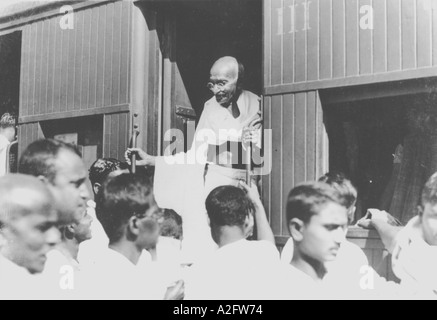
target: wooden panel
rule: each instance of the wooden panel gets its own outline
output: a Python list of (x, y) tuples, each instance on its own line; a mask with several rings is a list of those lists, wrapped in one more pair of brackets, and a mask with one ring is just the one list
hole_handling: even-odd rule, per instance
[[(111, 91), (110, 104), (113, 105), (119, 104), (120, 86), (120, 60), (121, 50), (117, 50), (117, 48), (121, 48), (121, 19), (113, 19), (112, 24), (113, 22), (113, 35), (112, 42), (113, 52), (111, 64), (112, 69), (112, 73), (111, 80), (112, 80), (111, 87)], [(121, 12), (122, 8), (122, 2), (118, 2), (114, 4), (114, 12)]]
[(99, 13), (97, 42), (98, 43), (97, 48), (97, 60), (96, 83), (96, 108), (103, 106), (104, 102), (104, 85), (105, 59), (104, 61), (105, 55), (105, 38), (106, 16), (106, 7), (102, 7), (104, 8), (100, 8)]
[(320, 62), (319, 66), (320, 70), (320, 79), (327, 79), (332, 78), (332, 0), (325, 0), (319, 2), (320, 28)]
[(376, 73), (386, 72), (387, 68), (386, 66), (387, 62), (387, 29), (386, 25), (387, 21), (386, 0), (377, 0), (373, 2), (374, 14), (373, 47), (373, 72)]
[(272, 16), (277, 19), (272, 19), (272, 29), (271, 52), (271, 84), (273, 85), (282, 84), (282, 73), (283, 69), (282, 58), (282, 45), (283, 41), (282, 39), (284, 32), (283, 23), (284, 15), (283, 0), (271, 0), (272, 8), (271, 7)]
[(307, 150), (307, 107), (306, 93), (297, 93), (295, 96), (295, 123), (294, 128), (295, 132), (294, 137), (294, 149), (295, 147), (294, 159), (295, 163), (294, 167), (294, 185), (298, 184), (305, 181), (307, 176), (306, 168)]
[(346, 33), (345, 28), (345, 0), (333, 0), (333, 12), (332, 10), (333, 18), (333, 78), (345, 77), (345, 37)]
[(30, 44), (29, 61), (29, 74), (28, 97), (28, 115), (34, 115), (35, 96), (34, 98), (35, 89), (35, 85), (36, 81), (35, 82), (36, 64), (36, 55), (32, 53), (36, 52), (36, 37), (37, 35), (36, 30), (36, 25), (31, 25), (29, 34), (30, 40), (29, 39)]
[(425, 4), (427, 0), (417, 0), (417, 14), (416, 18), (417, 22), (417, 66), (420, 67), (432, 66), (432, 53), (431, 49), (432, 41), (432, 26), (431, 22), (432, 14), (432, 8), (427, 8)]
[[(45, 113), (51, 113), (53, 109), (55, 87), (56, 69), (55, 65), (57, 57), (56, 52), (57, 37), (56, 33), (59, 28), (59, 23), (58, 25), (56, 19), (50, 19), (48, 22), (48, 39), (49, 43), (48, 45), (47, 66), (47, 70), (45, 71), (46, 75), (47, 83), (47, 93), (46, 91), (47, 99), (46, 108)], [(53, 70), (53, 74), (49, 74), (49, 70)]]
[[(294, 31), (295, 39), (295, 82), (301, 82), (306, 81), (306, 75), (307, 63), (306, 59), (307, 49), (307, 39), (306, 12), (305, 7), (307, 3), (306, 0), (296, 0), (295, 3), (295, 28), (294, 26), (295, 32)], [(283, 67), (285, 68), (288, 66), (284, 61)]]
[[(370, 74), (374, 71), (372, 70), (373, 50), (373, 45), (372, 41), (373, 33), (372, 29), (366, 29), (368, 28), (364, 22), (372, 23), (370, 21), (366, 21), (366, 17), (367, 11), (363, 10), (363, 13), (360, 12), (359, 45), (359, 51), (360, 59), (359, 57), (360, 67), (360, 74)], [(372, 0), (359, 0), (359, 7), (365, 9), (365, 6), (372, 8)], [(360, 20), (363, 19), (363, 21)]]
[(359, 50), (358, 46), (359, 42), (358, 36), (359, 32), (358, 5), (358, 0), (345, 0), (346, 18), (346, 76), (353, 76), (358, 75), (359, 71), (358, 50)]
[(29, 66), (31, 54), (30, 53), (30, 37), (29, 35), (30, 31), (30, 27), (26, 27), (23, 29), (22, 38), (21, 63), (20, 91), (20, 106), (19, 115), (28, 115), (28, 108), (29, 98), (28, 94), (29, 82)]
[(66, 29), (61, 31), (61, 72), (60, 74), (61, 78), (60, 83), (61, 81), (59, 101), (59, 105), (55, 106), (54, 112), (65, 112), (67, 109), (67, 93), (70, 87), (68, 82), (69, 76), (68, 68), (69, 62), (70, 36), (71, 37), (75, 35), (70, 30)]
[(65, 31), (69, 33), (68, 46), (67, 74), (67, 81), (66, 104), (66, 109), (61, 109), (62, 111), (73, 110), (74, 108), (74, 99), (75, 93), (74, 89), (75, 73), (76, 55), (80, 54), (77, 45), (76, 47), (77, 40), (79, 37), (77, 33), (74, 29)]
[(60, 18), (54, 20), (53, 27), (55, 31), (54, 48), (54, 68), (53, 73), (54, 71), (53, 78), (53, 103), (48, 112), (52, 113), (60, 109), (61, 97), (61, 90), (62, 86), (61, 85), (63, 76), (62, 71), (63, 44), (63, 38), (62, 34), (63, 34), (62, 30), (59, 26)]
[(111, 105), (111, 99), (112, 79), (114, 67), (112, 64), (112, 57), (117, 53), (112, 50), (114, 49), (113, 44), (114, 32), (113, 23), (115, 14), (114, 9), (114, 4), (110, 3), (107, 7), (106, 13), (105, 34), (105, 43), (104, 52), (105, 56), (104, 73), (104, 96), (103, 105)]
[(130, 4), (123, 1), (122, 4), (122, 16), (120, 30), (121, 28), (121, 41), (120, 48), (122, 48), (121, 53), (120, 67), (120, 71), (119, 100), (119, 104), (127, 103), (129, 100), (129, 84), (130, 65), (129, 61), (130, 55), (130, 23), (131, 19), (130, 10)]
[(35, 67), (35, 75), (34, 98), (34, 107), (33, 114), (39, 114), (40, 110), (41, 100), (41, 88), (42, 74), (41, 69), (43, 57), (42, 47), (43, 41), (43, 30), (44, 26), (43, 23), (37, 23), (36, 26), (36, 34)]
[[(272, 192), (271, 203), (271, 210), (272, 214), (271, 225), (272, 229), (275, 234), (280, 235), (282, 230), (282, 214), (283, 198), (282, 196), (283, 192), (282, 188), (283, 184), (283, 169), (282, 162), (283, 158), (282, 154), (283, 150), (283, 140), (282, 129), (277, 130), (272, 130), (272, 137), (273, 143), (272, 150), (272, 166), (273, 170), (271, 174), (272, 181), (271, 188)], [(272, 111), (271, 116), (271, 122), (272, 128), (282, 128), (283, 122), (283, 102), (282, 96), (273, 96), (271, 102)]]
[(263, 43), (264, 51), (264, 86), (271, 86), (271, 53), (272, 31), (272, 20), (271, 5), (271, 0), (264, 0), (263, 2), (264, 30), (264, 39)]
[(306, 124), (307, 128), (306, 129), (307, 133), (306, 142), (307, 153), (306, 158), (306, 180), (315, 180), (319, 177), (316, 174), (317, 156), (316, 133), (316, 127), (321, 125), (317, 121), (317, 117), (316, 92), (309, 92), (306, 99), (307, 107)]
[(90, 42), (92, 34), (91, 30), (93, 30), (92, 27), (91, 10), (88, 10), (83, 13), (83, 48), (81, 57), (81, 62), (82, 66), (80, 82), (80, 99), (77, 107), (82, 110), (87, 109), (89, 101), (90, 75), (91, 68), (90, 64), (90, 60), (92, 47)]
[(307, 53), (308, 56), (307, 61), (307, 76), (308, 80), (319, 80), (319, 46), (320, 42), (319, 37), (319, 1), (310, 1), (309, 4), (309, 11), (308, 15), (309, 21), (309, 29), (307, 32), (307, 44), (308, 42)]
[(42, 27), (41, 50), (40, 75), (40, 85), (39, 92), (40, 90), (39, 99), (39, 109), (37, 113), (41, 114), (47, 112), (47, 108), (48, 74), (48, 69), (49, 61), (48, 62), (49, 55), (49, 51), (50, 31), (49, 29), (50, 25), (48, 20), (41, 22)]
[[(282, 234), (288, 234), (286, 219), (286, 200), (289, 192), (294, 185), (295, 167), (295, 153), (301, 151), (295, 149), (295, 134), (294, 130), (295, 126), (295, 100), (293, 94), (284, 95), (283, 122), (282, 121), (283, 130), (283, 145), (280, 147), (283, 151), (283, 167), (282, 165), (283, 170), (282, 174), (283, 178), (282, 188), (283, 198), (283, 209), (277, 213), (283, 215), (282, 221), (285, 221), (282, 225)], [(277, 170), (273, 165), (272, 169), (273, 171)]]
[(402, 0), (401, 14), (402, 28), (402, 69), (410, 69), (416, 67), (416, 21), (416, 11), (415, 0)]
[[(300, 32), (295, 30), (296, 22), (296, 16), (291, 14), (295, 8), (296, 5), (295, 0), (284, 0), (284, 12), (283, 17), (284, 21), (283, 32), (284, 32), (283, 39), (283, 83), (290, 83), (294, 82), (295, 70), (295, 57), (296, 59), (296, 64), (299, 58), (302, 59), (302, 54), (305, 55), (305, 43), (298, 42), (299, 40), (297, 38), (296, 52), (296, 58), (295, 55), (295, 36)], [(301, 46), (299, 49), (299, 45)], [(301, 55), (298, 57), (297, 55)]]
[(127, 129), (129, 125), (129, 113), (120, 113), (118, 114), (104, 115), (104, 130), (103, 153), (103, 157), (110, 157), (118, 159), (123, 159), (125, 150), (126, 150), (128, 139), (128, 135), (129, 133)]
[(90, 41), (90, 64), (89, 75), (88, 98), (87, 109), (96, 107), (97, 81), (97, 65), (100, 63), (101, 59), (99, 59), (99, 39), (98, 37), (100, 24), (99, 23), (102, 18), (100, 17), (102, 9), (94, 8), (91, 12), (91, 30), (94, 30), (91, 34)]

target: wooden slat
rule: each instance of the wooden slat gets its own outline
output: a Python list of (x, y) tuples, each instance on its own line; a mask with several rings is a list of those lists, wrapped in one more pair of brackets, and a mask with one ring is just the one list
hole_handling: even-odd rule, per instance
[(100, 8), (94, 8), (91, 12), (91, 27), (90, 50), (90, 66), (89, 75), (88, 98), (87, 109), (96, 107), (97, 83), (97, 74), (98, 70), (97, 66), (100, 62), (101, 58), (99, 49), (99, 40), (98, 36), (100, 33), (100, 22), (102, 18), (100, 17), (102, 13)]
[[(372, 41), (373, 33), (372, 29), (363, 29), (360, 25), (359, 32), (359, 51), (360, 59), (359, 57), (360, 67), (360, 74), (370, 74), (374, 71), (372, 69), (373, 55), (373, 45)], [(372, 0), (359, 0), (359, 8), (365, 8), (366, 5), (372, 7)], [(364, 13), (359, 17), (365, 18)], [(365, 20), (362, 21), (365, 22)]]
[(105, 115), (104, 118), (104, 125), (103, 132), (104, 130), (103, 141), (103, 157), (110, 157), (111, 147), (112, 132), (111, 121), (111, 115)]
[(118, 115), (119, 119), (119, 133), (118, 138), (117, 153), (116, 158), (121, 160), (123, 157), (124, 153), (128, 146), (128, 136), (129, 130), (128, 132), (129, 122), (129, 115), (130, 114), (126, 113), (124, 114), (120, 114)]
[(111, 79), (112, 81), (111, 86), (111, 90), (110, 105), (119, 104), (120, 86), (120, 56), (122, 51), (128, 48), (124, 49), (121, 46), (121, 21), (122, 3), (117, 1), (114, 5), (113, 33), (112, 43), (113, 51), (112, 59), (111, 63), (112, 69), (112, 73)]
[[(31, 54), (30, 63), (30, 68), (29, 79), (30, 79), (28, 95), (29, 97), (29, 103), (28, 114), (33, 116), (35, 107), (36, 102), (35, 95), (36, 76), (37, 70), (36, 68), (37, 64), (37, 54)], [(31, 24), (31, 33), (30, 38), (31, 36), (30, 44), (31, 52), (36, 52), (37, 48), (37, 25), (33, 24), (32, 26)]]
[(401, 13), (400, 9), (401, 1), (397, 0), (387, 0), (387, 26), (388, 54), (388, 71), (393, 71), (401, 69), (401, 20), (400, 21)]
[(402, 0), (401, 14), (402, 28), (402, 69), (409, 69), (416, 68), (416, 50), (417, 46), (416, 33), (416, 11), (415, 0)]
[(51, 113), (53, 109), (54, 99), (55, 85), (56, 69), (55, 65), (57, 57), (56, 50), (57, 39), (56, 30), (60, 27), (57, 23), (56, 19), (51, 19), (48, 21), (49, 27), (48, 25), (49, 31), (49, 44), (48, 49), (49, 53), (47, 57), (47, 62), (48, 62), (46, 74), (47, 80), (47, 96), (46, 113)]
[(84, 15), (83, 11), (82, 11), (75, 14), (75, 22), (74, 31), (76, 38), (76, 43), (75, 47), (76, 53), (74, 57), (74, 68), (73, 97), (73, 105), (71, 110), (80, 110), (80, 107), (82, 86), (81, 81), (82, 83), (83, 49), (83, 40), (84, 26), (83, 28), (84, 20)]
[[(283, 184), (282, 182), (283, 204), (284, 206), (281, 212), (274, 212), (271, 214), (283, 214), (282, 222), (282, 234), (288, 234), (286, 219), (286, 210), (285, 205), (288, 194), (294, 185), (294, 163), (295, 153), (300, 151), (295, 149), (294, 137), (295, 135), (294, 129), (295, 111), (295, 102), (293, 93), (288, 95), (284, 95), (283, 118), (282, 124), (283, 136), (283, 142), (281, 147), (282, 151), (282, 168)], [(273, 165), (272, 170), (275, 171), (279, 169)], [(275, 131), (275, 127), (273, 127), (273, 131)]]
[(319, 48), (320, 43), (319, 36), (319, 1), (312, 1), (309, 5), (309, 24), (310, 28), (307, 32), (307, 41), (308, 43), (307, 52), (308, 57), (307, 62), (307, 80), (319, 80)]
[(73, 30), (66, 30), (69, 34), (69, 38), (68, 61), (68, 68), (67, 73), (68, 71), (67, 84), (67, 95), (66, 93), (67, 99), (66, 110), (73, 110), (74, 106), (75, 88), (75, 84), (76, 60), (76, 56), (80, 54), (80, 48), (77, 47), (78, 39), (79, 37), (77, 31), (76, 33), (74, 28)]
[(319, 1), (320, 10), (319, 14), (320, 24), (320, 62), (319, 66), (320, 70), (320, 79), (328, 79), (332, 78), (332, 0)]
[(387, 21), (386, 0), (373, 0), (374, 15), (373, 46), (373, 72), (378, 73), (387, 72), (387, 29), (386, 25)]
[[(283, 66), (284, 64), (283, 73), (283, 83), (293, 83), (295, 75), (295, 57), (296, 59), (296, 63), (299, 58), (302, 59), (302, 54), (305, 54), (305, 43), (299, 42), (298, 34), (300, 31), (295, 31), (296, 22), (295, 17), (292, 17), (291, 14), (290, 6), (295, 6), (295, 0), (284, 0), (284, 17), (283, 15), (284, 20), (283, 51)], [(295, 35), (298, 44), (301, 48), (296, 47), (297, 50), (295, 54)], [(300, 1), (301, 2), (303, 0), (298, 0), (296, 4)], [(272, 35), (277, 37), (277, 35)]]
[(90, 78), (91, 76), (90, 71), (92, 67), (90, 65), (92, 45), (91, 44), (91, 40), (92, 34), (96, 32), (92, 27), (92, 21), (91, 10), (88, 10), (83, 13), (83, 38), (82, 63), (82, 67), (80, 88), (81, 92), (80, 98), (79, 109), (82, 110), (87, 109), (89, 104)]
[(70, 42), (70, 38), (75, 36), (70, 30), (66, 29), (61, 31), (62, 37), (62, 48), (61, 71), (61, 86), (60, 101), (59, 105), (54, 112), (65, 112), (67, 109), (67, 92), (71, 89), (69, 83), (69, 60)]
[(117, 157), (117, 151), (119, 143), (118, 144), (119, 132), (119, 119), (118, 115), (114, 114), (116, 115), (110, 115), (111, 121), (111, 131), (110, 150), (110, 157), (115, 158)]
[(54, 60), (53, 88), (53, 103), (49, 111), (51, 113), (55, 112), (55, 111), (60, 109), (62, 84), (63, 79), (62, 68), (63, 57), (64, 53), (63, 47), (64, 43), (62, 34), (63, 34), (62, 30), (59, 26), (60, 18), (54, 20), (55, 37)]
[[(282, 144), (283, 142), (282, 129), (277, 130), (273, 130), (272, 135), (273, 133), (272, 167), (274, 168), (271, 175), (272, 176), (271, 185), (272, 190), (271, 205), (272, 215), (271, 226), (275, 235), (280, 235), (282, 229), (281, 225), (282, 221), (282, 183), (283, 179), (282, 154), (283, 148)], [(283, 113), (282, 96), (274, 96), (271, 101), (271, 110), (272, 108), (271, 120), (272, 128), (282, 128)]]
[(345, 22), (346, 21), (345, 14), (345, 0), (333, 0), (333, 59), (333, 78), (345, 77), (345, 48), (346, 42), (345, 35), (346, 37)]
[(316, 170), (315, 170), (317, 162), (316, 153), (317, 149), (316, 142), (316, 126), (320, 124), (317, 123), (316, 104), (316, 92), (308, 92), (306, 100), (307, 100), (307, 137), (306, 146), (307, 150), (306, 165), (306, 180), (315, 180), (319, 177), (316, 177)]
[(283, 69), (282, 60), (282, 47), (283, 27), (277, 25), (280, 20), (278, 17), (278, 9), (284, 10), (282, 0), (271, 0), (272, 6), (271, 10), (273, 17), (277, 18), (272, 20), (272, 26), (271, 57), (272, 60), (271, 65), (271, 81), (272, 85), (281, 84), (282, 82), (282, 73)]
[(307, 106), (306, 93), (297, 93), (295, 96), (295, 119), (294, 132), (295, 130), (294, 139), (294, 150), (295, 148), (294, 157), (295, 162), (294, 167), (294, 185), (298, 184), (305, 181), (307, 176), (306, 168), (307, 148)]
[(128, 90), (130, 64), (129, 59), (131, 54), (130, 45), (130, 22), (132, 18), (130, 13), (132, 4), (129, 2), (122, 1), (121, 29), (121, 42), (120, 49), (121, 55), (120, 68), (121, 72), (120, 77), (120, 83), (119, 92), (120, 90), (119, 102), (120, 104), (129, 102), (129, 88)]
[(105, 30), (105, 44), (104, 51), (105, 49), (104, 79), (104, 96), (103, 105), (107, 106), (111, 104), (111, 94), (113, 77), (113, 73), (112, 58), (115, 53), (113, 50), (113, 44), (114, 32), (113, 23), (115, 14), (114, 9), (114, 4), (110, 3), (112, 4), (107, 5), (106, 17)]
[(97, 57), (97, 63), (96, 84), (96, 108), (104, 106), (104, 83), (105, 61), (105, 38), (106, 16), (106, 11), (107, 7), (105, 6), (100, 8), (99, 9), (98, 31), (97, 44), (98, 42), (97, 49), (98, 50)]
[(432, 65), (432, 26), (431, 22), (432, 14), (432, 8), (426, 8), (424, 0), (417, 0), (417, 13), (416, 17), (417, 23), (417, 67), (426, 67)]
[[(305, 10), (306, 0), (296, 0), (295, 3), (296, 4), (295, 11), (296, 12), (295, 17), (295, 55), (295, 82), (301, 82), (306, 81), (306, 73), (307, 63), (306, 59), (307, 37), (307, 33), (305, 23)], [(284, 68), (287, 68), (288, 64), (286, 63), (284, 58)]]
[(271, 62), (272, 28), (272, 23), (271, 0), (264, 0), (263, 3), (264, 11), (263, 9), (264, 15), (264, 39), (263, 43), (264, 51), (264, 86), (271, 86)]
[(28, 91), (30, 79), (29, 80), (29, 75), (30, 69), (29, 71), (30, 58), (31, 54), (30, 53), (30, 27), (26, 26), (23, 30), (22, 37), (21, 63), (20, 92), (20, 107), (19, 114), (24, 115), (28, 115), (29, 100)]
[(48, 20), (41, 22), (42, 26), (41, 53), (40, 76), (40, 85), (39, 92), (40, 90), (39, 101), (39, 107), (38, 114), (43, 114), (47, 112), (47, 98), (49, 70), (48, 68), (49, 64), (48, 57), (49, 59), (49, 53), (50, 31), (50, 25)]
[(354, 76), (358, 75), (359, 71), (359, 59), (358, 61), (359, 53), (359, 46), (358, 48), (359, 41), (358, 36), (359, 32), (358, 5), (358, 0), (345, 0), (346, 18), (346, 76)]

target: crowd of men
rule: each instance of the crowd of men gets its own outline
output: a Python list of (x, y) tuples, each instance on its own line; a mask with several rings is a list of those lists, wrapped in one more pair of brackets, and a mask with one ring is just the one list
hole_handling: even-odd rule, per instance
[[(286, 199), (286, 220), (291, 238), (280, 254), (255, 182), (246, 181), (247, 172), (240, 164), (229, 162), (230, 152), (205, 156), (204, 161), (194, 164), (177, 163), (169, 158), (182, 156), (153, 157), (139, 149), (127, 149), (125, 162), (110, 158), (97, 159), (88, 171), (74, 146), (53, 139), (43, 139), (30, 143), (19, 159), (19, 173), (0, 177), (0, 299), (149, 299), (153, 300), (212, 299), (216, 300), (239, 299), (370, 299), (374, 298), (393, 299), (437, 298), (437, 174), (433, 175), (424, 186), (417, 216), (404, 228), (390, 226), (386, 212), (377, 211), (361, 220), (359, 224), (376, 227), (393, 257), (393, 270), (401, 281), (395, 284), (381, 277), (370, 266), (364, 253), (359, 247), (346, 240), (347, 229), (353, 218), (357, 193), (351, 182), (341, 174), (328, 173), (316, 181), (305, 182), (293, 188)], [(223, 57), (213, 65), (208, 86), (215, 96), (205, 104), (195, 137), (205, 128), (217, 131), (225, 126), (239, 132), (238, 137), (227, 136), (224, 140), (242, 144), (259, 140), (260, 119), (258, 97), (240, 88), (245, 68), (233, 57)], [(182, 220), (182, 236), (174, 231), (178, 223), (164, 225), (173, 214)], [(129, 172), (132, 152), (138, 156), (137, 166), (154, 169)], [(204, 151), (217, 150), (209, 145), (223, 145), (222, 137), (217, 135), (219, 141), (210, 141)], [(88, 177), (94, 194), (94, 202), (87, 186)], [(203, 145), (195, 144), (190, 152), (196, 153)]]

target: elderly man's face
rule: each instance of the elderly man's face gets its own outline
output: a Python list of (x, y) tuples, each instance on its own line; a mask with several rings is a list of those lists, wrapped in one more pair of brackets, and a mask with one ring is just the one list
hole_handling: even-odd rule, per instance
[(234, 97), (237, 93), (238, 70), (236, 70), (235, 66), (224, 64), (220, 64), (215, 66), (211, 69), (210, 78), (210, 82), (208, 83), (208, 87), (213, 93), (217, 101), (220, 105), (224, 107), (228, 107)]
[(54, 195), (56, 200), (60, 223), (65, 225), (73, 223), (80, 224), (87, 206), (86, 203), (89, 200), (90, 196), (88, 189), (86, 185), (87, 173), (82, 159), (74, 153), (68, 150), (61, 150), (58, 155), (55, 162), (56, 170), (57, 174), (53, 182), (48, 185)]
[(48, 251), (52, 249), (60, 240), (60, 234), (57, 228), (57, 215), (52, 203), (52, 199), (47, 197), (43, 194), (39, 193), (23, 194), (23, 196), (33, 197), (36, 194), (39, 198), (34, 201), (39, 204), (32, 208), (33, 213), (28, 213), (9, 222), (4, 229), (2, 233), (8, 244), (8, 250), (10, 253), (10, 259), (16, 264), (26, 269), (31, 273), (41, 273), (44, 268)]

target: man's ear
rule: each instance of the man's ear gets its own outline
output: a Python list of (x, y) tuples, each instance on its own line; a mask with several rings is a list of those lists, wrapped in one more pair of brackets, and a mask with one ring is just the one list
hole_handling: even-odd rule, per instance
[(139, 219), (136, 217), (134, 216), (129, 219), (127, 227), (129, 232), (129, 234), (131, 234), (135, 236), (138, 236), (140, 231), (139, 228)]
[(71, 224), (65, 227), (63, 232), (65, 237), (66, 238), (70, 240), (74, 239), (75, 233), (74, 225)]
[(254, 225), (255, 225), (254, 216), (251, 214), (250, 214), (247, 216), (246, 217), (244, 225), (244, 233), (246, 237), (246, 238), (251, 236), (253, 235)]
[(419, 217), (419, 219), (422, 219), (424, 209), (423, 208), (421, 205), (418, 205), (417, 208), (417, 214)]
[(96, 182), (97, 183), (94, 183), (92, 187), (93, 187), (93, 191), (96, 196), (99, 192), (101, 188), (101, 184)]
[(303, 240), (303, 233), (302, 233), (305, 227), (305, 225), (303, 221), (297, 218), (294, 218), (290, 220), (289, 225), (289, 230), (290, 234), (294, 241), (295, 241), (299, 242)]

